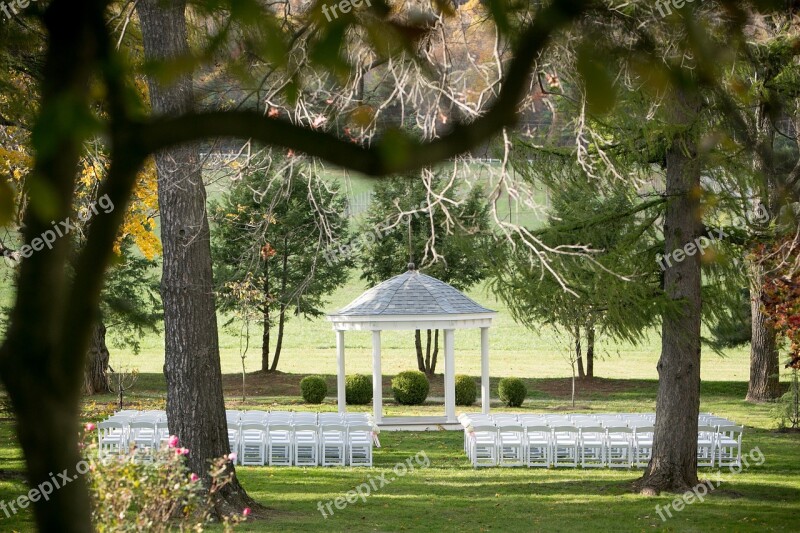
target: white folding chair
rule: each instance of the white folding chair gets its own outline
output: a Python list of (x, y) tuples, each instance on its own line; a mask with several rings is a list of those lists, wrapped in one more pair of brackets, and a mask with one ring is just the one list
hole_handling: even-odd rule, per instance
[(609, 468), (630, 468), (633, 460), (632, 453), (634, 447), (633, 440), (633, 429), (626, 426), (619, 425), (606, 427), (606, 462)]
[(552, 428), (552, 455), (554, 467), (565, 466), (577, 467), (578, 461), (578, 452), (580, 429), (570, 425), (568, 426), (556, 426)]
[(633, 428), (634, 434), (635, 457), (634, 464), (638, 467), (646, 467), (651, 459), (653, 444), (654, 427), (651, 425), (644, 425), (642, 426)]
[(552, 432), (550, 427), (544, 424), (525, 425), (526, 445), (526, 451), (527, 467), (533, 467), (538, 466), (548, 468), (551, 463), (551, 448), (552, 444), (551, 439)]
[(717, 431), (717, 450), (718, 466), (741, 466), (741, 446), (744, 426), (730, 425), (720, 425)]
[(713, 467), (715, 462), (716, 442), (716, 438), (717, 432), (715, 426), (705, 425), (699, 425), (698, 430), (697, 467)]
[(499, 466), (504, 467), (509, 467), (522, 466), (525, 462), (524, 446), (525, 447), (523, 426), (516, 422), (510, 422), (501, 423), (497, 425)]
[(317, 414), (308, 412), (295, 412), (292, 417), (292, 422), (295, 424), (312, 424), (317, 425)]
[(262, 411), (245, 411), (240, 414), (238, 421), (243, 424), (266, 424), (268, 419), (272, 420), (271, 419), (269, 413)]
[(346, 449), (347, 427), (340, 423), (338, 424), (325, 424), (320, 426), (320, 457), (322, 466), (345, 466), (346, 462)]
[(294, 424), (294, 464), (297, 466), (317, 466), (319, 463), (319, 441), (318, 426), (315, 424), (302, 424)]
[(470, 451), (469, 456), (475, 468), (483, 466), (496, 466), (498, 463), (498, 448), (497, 429), (494, 425), (484, 425), (471, 426), (469, 429), (469, 447)]
[(151, 420), (140, 420), (138, 416), (137, 419), (130, 422), (129, 427), (129, 442), (133, 444), (136, 448), (136, 455), (145, 460), (152, 460), (153, 456), (153, 451), (157, 444), (156, 422)]
[(352, 466), (372, 466), (373, 462), (373, 450), (372, 425), (361, 423), (355, 423), (348, 426), (347, 440), (348, 460), (348, 464)]
[(346, 413), (344, 416), (344, 421), (348, 423), (370, 423), (370, 416), (366, 413)]
[(346, 419), (338, 413), (333, 413), (328, 412), (324, 413), (318, 413), (318, 424), (340, 424)]
[(460, 422), (464, 428), (464, 450), (469, 456), (470, 448), (470, 432), (469, 428), (481, 425), (490, 426), (496, 425), (493, 419), (490, 415), (476, 414), (470, 414), (470, 415), (463, 417)]
[(237, 459), (240, 464), (244, 466), (263, 466), (266, 462), (266, 433), (267, 429), (264, 424), (257, 422), (242, 422), (239, 426), (239, 453)]
[(106, 420), (97, 424), (98, 440), (98, 448), (101, 455), (110, 453), (121, 454), (127, 448), (126, 429), (126, 424), (119, 420)]
[(579, 427), (579, 448), (581, 460), (581, 465), (583, 468), (604, 467), (606, 463), (605, 455), (606, 435), (605, 429), (597, 424), (596, 420), (593, 426)]
[(271, 419), (267, 429), (267, 441), (268, 461), (270, 466), (276, 465), (289, 466), (292, 464), (293, 456), (293, 444), (294, 428), (290, 424), (281, 422), (273, 422)]
[(237, 421), (227, 420), (227, 432), (230, 450), (236, 453), (236, 460), (234, 464), (241, 464), (240, 454), (240, 448), (241, 438), (240, 440), (241, 430), (240, 423)]
[(170, 433), (168, 424), (165, 418), (155, 423), (155, 433), (154, 443), (157, 448), (164, 446), (168, 441), (170, 437)]

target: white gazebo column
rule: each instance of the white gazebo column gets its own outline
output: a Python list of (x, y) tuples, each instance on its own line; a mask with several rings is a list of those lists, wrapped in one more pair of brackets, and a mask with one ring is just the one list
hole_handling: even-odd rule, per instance
[(456, 422), (455, 409), (455, 373), (454, 350), (454, 330), (450, 329), (444, 329), (444, 336), (445, 365), (444, 380), (445, 406), (446, 422)]
[(489, 327), (481, 327), (481, 396), (482, 414), (489, 414), (490, 408), (490, 385), (489, 362)]
[(346, 409), (345, 380), (345, 353), (344, 330), (336, 330), (337, 360), (337, 397), (338, 411), (340, 414), (345, 413)]
[(382, 382), (381, 359), (381, 333), (379, 329), (372, 332), (372, 353), (373, 375), (373, 407), (374, 423), (379, 425), (382, 421)]

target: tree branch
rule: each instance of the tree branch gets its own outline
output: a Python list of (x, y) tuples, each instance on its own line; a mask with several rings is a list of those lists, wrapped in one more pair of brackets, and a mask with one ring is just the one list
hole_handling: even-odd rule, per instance
[(529, 85), (531, 67), (554, 33), (575, 19), (588, 8), (589, 2), (585, 0), (560, 0), (541, 10), (530, 27), (523, 32), (515, 49), (497, 101), (485, 115), (468, 124), (459, 124), (448, 134), (438, 139), (422, 142), (401, 133), (388, 134), (368, 148), (340, 139), (332, 134), (313, 130), (278, 119), (272, 119), (251, 111), (188, 113), (178, 117), (158, 118), (142, 124), (142, 142), (148, 152), (156, 152), (181, 143), (216, 137), (251, 138), (267, 144), (297, 150), (340, 166), (369, 175), (378, 176), (415, 170), (463, 153), (479, 145), (516, 121), (517, 108)]

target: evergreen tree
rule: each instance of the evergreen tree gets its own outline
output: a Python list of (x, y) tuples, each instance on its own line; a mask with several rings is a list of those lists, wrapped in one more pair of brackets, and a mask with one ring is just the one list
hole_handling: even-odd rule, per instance
[[(304, 178), (295, 165), (294, 175), (269, 180), (263, 172), (247, 174), (231, 188), (221, 201), (212, 204), (211, 211), (215, 222), (212, 231), (212, 250), (216, 265), (215, 282), (221, 310), (229, 310), (245, 305), (252, 305), (263, 321), (262, 372), (273, 372), (277, 370), (282, 348), (285, 322), (291, 314), (312, 317), (322, 316), (326, 296), (346, 282), (350, 261), (332, 261), (322, 253), (328, 245), (346, 236), (348, 222), (344, 215), (344, 200), (338, 192), (327, 188), (321, 180)], [(271, 351), (271, 333), (277, 327), (274, 351)]]

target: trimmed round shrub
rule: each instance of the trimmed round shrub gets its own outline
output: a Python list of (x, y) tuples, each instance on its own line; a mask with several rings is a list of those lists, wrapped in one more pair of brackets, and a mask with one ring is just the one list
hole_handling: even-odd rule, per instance
[(347, 375), (345, 381), (346, 403), (352, 405), (365, 405), (371, 403), (373, 393), (371, 377), (361, 374)]
[(470, 406), (474, 404), (477, 398), (477, 385), (474, 379), (467, 375), (457, 375), (455, 378), (455, 403), (459, 406)]
[(302, 396), (305, 402), (312, 404), (321, 404), (327, 394), (328, 390), (326, 381), (321, 376), (307, 376), (301, 380), (300, 385)]
[(499, 383), (499, 396), (505, 405), (511, 407), (517, 407), (521, 406), (527, 395), (527, 389), (522, 380), (515, 378), (502, 378)]
[(402, 405), (419, 405), (423, 404), (428, 395), (430, 387), (428, 380), (424, 373), (420, 371), (405, 371), (396, 375), (392, 381), (392, 390), (395, 400)]

